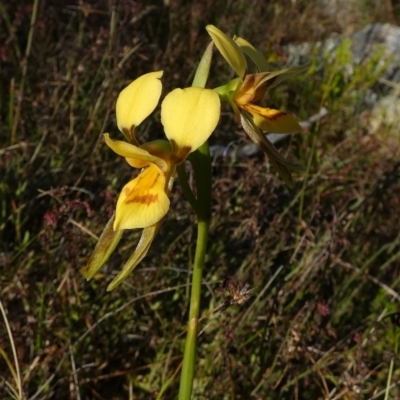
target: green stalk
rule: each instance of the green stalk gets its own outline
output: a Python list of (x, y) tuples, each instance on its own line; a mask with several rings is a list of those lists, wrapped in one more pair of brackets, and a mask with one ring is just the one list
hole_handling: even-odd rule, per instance
[[(179, 177), (181, 182), (186, 180), (182, 186), (187, 197), (191, 199), (191, 203), (197, 215), (198, 220), (197, 231), (197, 240), (194, 264), (193, 269), (189, 316), (188, 328), (181, 375), (179, 396), (179, 400), (190, 400), (193, 386), (197, 344), (198, 323), (200, 312), (201, 289), (202, 277), (207, 247), (207, 243), (210, 223), (212, 198), (212, 188), (211, 184), (212, 170), (208, 144), (207, 141), (195, 152), (190, 155), (189, 159), (193, 167), (196, 183), (198, 196), (195, 202), (193, 202), (193, 194), (187, 181), (186, 174), (180, 174)], [(187, 195), (190, 190), (191, 195)]]
[(187, 400), (191, 399), (192, 388), (194, 379), (194, 373), (196, 357), (198, 325), (200, 309), (201, 287), (202, 277), (208, 237), (209, 227), (209, 220), (198, 221), (198, 232), (195, 259), (193, 268), (191, 297), (190, 301), (189, 320), (186, 340), (184, 354), (180, 383), (179, 400)]
[[(211, 213), (212, 195), (212, 169), (208, 143), (206, 142), (194, 152), (188, 158), (192, 165), (196, 182), (197, 194), (197, 199), (193, 193), (188, 182), (184, 165), (178, 166), (178, 176), (185, 195), (191, 205), (197, 216), (198, 221), (197, 228), (197, 239), (195, 256), (193, 268), (188, 327), (181, 374), (179, 393), (179, 400), (191, 400), (196, 357), (199, 314), (200, 316), (201, 285), (207, 247)], [(209, 74), (212, 55), (212, 44), (210, 44), (203, 55), (196, 72), (192, 85), (204, 88)]]
[(186, 198), (194, 211), (198, 216), (199, 210), (198, 202), (192, 191), (188, 181), (187, 176), (185, 169), (185, 163), (181, 163), (183, 164), (178, 165), (176, 170), (178, 175), (179, 182), (181, 186), (183, 192)]

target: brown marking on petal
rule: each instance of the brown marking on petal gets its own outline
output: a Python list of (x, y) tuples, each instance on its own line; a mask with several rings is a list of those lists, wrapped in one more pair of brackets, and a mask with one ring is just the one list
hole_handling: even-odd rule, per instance
[(233, 100), (239, 107), (243, 104), (247, 104), (252, 102), (254, 98), (255, 91), (254, 90), (254, 76), (252, 75), (247, 75), (243, 83), (240, 87), (238, 91), (236, 93)]
[(254, 74), (255, 78), (254, 79), (254, 95), (252, 101), (254, 103), (262, 99), (269, 88), (271, 86), (275, 83), (279, 76), (269, 77), (274, 73), (268, 72), (264, 72), (260, 73)]
[(123, 191), (123, 193), (126, 197), (131, 193), (132, 189), (128, 188), (124, 188)]
[(124, 203), (127, 204), (138, 203), (148, 205), (158, 201), (158, 193), (148, 193), (148, 191), (154, 188), (157, 184), (158, 180), (164, 176), (157, 171), (150, 171), (147, 169), (140, 174), (136, 179), (136, 184), (132, 188), (126, 187), (123, 191), (123, 195), (125, 196)]
[(184, 162), (186, 158), (190, 153), (192, 151), (192, 147), (191, 146), (187, 146), (179, 147), (173, 139), (171, 139), (172, 148), (171, 161), (172, 164), (178, 165)]
[(125, 202), (125, 204), (140, 203), (140, 204), (149, 205), (157, 202), (158, 200), (159, 195), (157, 194), (145, 194), (143, 195), (138, 195), (128, 200), (128, 198)]
[(246, 105), (242, 105), (239, 107), (253, 114), (257, 114), (268, 120), (273, 121), (274, 121), (280, 118), (280, 117), (288, 115), (287, 113), (282, 111), (269, 108), (266, 108), (252, 104), (248, 104)]
[(134, 131), (136, 127), (137, 126), (133, 125), (129, 128), (125, 127), (122, 127), (121, 131), (130, 143), (134, 145), (139, 147), (139, 144), (136, 139), (134, 133)]
[(253, 100), (251, 101), (256, 102), (262, 99), (264, 96), (267, 90), (267, 86), (261, 85), (255, 90)]
[(250, 74), (246, 76), (244, 81), (242, 85), (235, 95), (234, 101), (238, 104), (254, 103), (262, 99), (271, 83), (268, 81), (261, 82), (271, 73), (267, 73), (262, 73)]
[[(286, 116), (287, 114), (286, 112), (280, 111), (276, 113), (271, 115), (266, 113), (262, 113), (259, 115), (261, 115), (265, 118), (269, 120), (275, 120), (283, 116)], [(267, 110), (271, 110), (269, 109), (264, 109)]]
[(242, 85), (239, 90), (239, 91), (246, 92), (249, 90), (254, 88), (256, 82), (256, 78), (255, 74), (250, 74), (246, 76), (244, 81)]

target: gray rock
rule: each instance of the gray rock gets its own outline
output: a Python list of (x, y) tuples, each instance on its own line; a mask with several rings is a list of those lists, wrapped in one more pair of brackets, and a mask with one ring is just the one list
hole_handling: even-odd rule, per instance
[[(379, 89), (389, 93), (392, 84), (400, 81), (400, 27), (389, 24), (381, 24), (377, 23), (368, 25), (361, 30), (356, 32), (349, 36), (337, 36), (329, 38), (325, 41), (314, 43), (291, 44), (286, 47), (286, 51), (289, 65), (300, 65), (310, 61), (311, 57), (314, 57), (315, 51), (321, 59), (327, 54), (334, 56), (334, 52), (345, 39), (350, 39), (352, 43), (351, 49), (352, 53), (352, 61), (348, 68), (350, 72), (353, 65), (357, 65), (365, 63), (374, 54), (380, 54), (381, 58), (381, 66), (386, 65), (381, 77)], [(323, 67), (321, 62), (319, 68)], [(375, 101), (379, 100), (377, 97)]]
[[(384, 126), (392, 129), (392, 134), (399, 138), (400, 121), (399, 117), (400, 113), (400, 27), (389, 24), (376, 24), (371, 24), (349, 36), (337, 36), (315, 44), (309, 43), (287, 46), (288, 64), (295, 65), (308, 61), (315, 51), (321, 58), (327, 54), (334, 56), (335, 49), (346, 39), (351, 39), (352, 60), (347, 70), (351, 74), (355, 65), (361, 65), (368, 62), (372, 55), (380, 53), (380, 60), (376, 68), (382, 67), (383, 71), (376, 85), (365, 92), (360, 111), (367, 117), (367, 130), (371, 133), (375, 133)], [(320, 69), (323, 63), (321, 62)]]

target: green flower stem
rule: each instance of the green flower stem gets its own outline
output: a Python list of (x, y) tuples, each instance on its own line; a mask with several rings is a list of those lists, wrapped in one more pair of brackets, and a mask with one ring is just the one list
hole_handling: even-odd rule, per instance
[(212, 168), (208, 142), (206, 142), (197, 150), (190, 154), (188, 158), (192, 165), (197, 189), (197, 206), (195, 209), (199, 222), (201, 220), (209, 220), (211, 216), (212, 192)]
[(202, 277), (208, 237), (209, 227), (209, 220), (198, 221), (198, 232), (195, 259), (194, 262), (192, 280), (192, 287), (190, 303), (189, 318), (187, 334), (184, 353), (183, 363), (181, 375), (179, 395), (179, 400), (191, 400), (192, 386), (193, 386), (195, 365), (197, 345), (198, 324), (200, 311), (201, 287)]
[(197, 189), (197, 200), (194, 196), (187, 181), (187, 177), (184, 170), (180, 172), (179, 177), (181, 183), (185, 194), (195, 211), (198, 219), (197, 232), (197, 240), (194, 264), (193, 266), (192, 283), (190, 303), (188, 328), (181, 375), (179, 396), (179, 400), (190, 400), (193, 386), (197, 344), (198, 324), (200, 312), (201, 289), (202, 277), (206, 253), (210, 222), (212, 198), (211, 195), (211, 180), (212, 170), (210, 157), (208, 143), (204, 143), (196, 152), (192, 153), (189, 159), (193, 167)]
[(199, 209), (198, 202), (191, 189), (188, 181), (187, 176), (185, 169), (185, 163), (183, 163), (178, 166), (177, 167), (177, 171), (179, 182), (186, 198), (197, 215), (198, 215), (200, 210)]

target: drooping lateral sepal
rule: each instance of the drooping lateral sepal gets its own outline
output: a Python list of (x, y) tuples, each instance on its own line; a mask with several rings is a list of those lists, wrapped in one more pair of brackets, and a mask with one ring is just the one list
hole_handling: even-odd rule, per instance
[(157, 234), (161, 224), (161, 220), (158, 223), (152, 226), (145, 228), (142, 233), (141, 237), (137, 246), (135, 250), (123, 267), (119, 273), (107, 287), (107, 291), (113, 290), (125, 280), (127, 279), (134, 269), (139, 263), (146, 255), (154, 239)]
[(241, 122), (242, 126), (252, 141), (261, 148), (276, 169), (278, 173), (287, 185), (288, 187), (293, 188), (294, 186), (294, 182), (290, 170), (299, 171), (303, 171), (306, 169), (302, 164), (290, 162), (280, 155), (276, 148), (274, 146), (267, 138), (263, 132), (256, 126), (253, 126), (250, 121), (241, 114)]
[(84, 271), (84, 275), (87, 280), (90, 280), (100, 269), (107, 261), (110, 256), (115, 249), (119, 242), (122, 236), (123, 231), (114, 231), (113, 226), (115, 219), (115, 213), (108, 222), (105, 227), (91, 256)]

